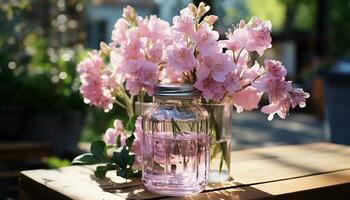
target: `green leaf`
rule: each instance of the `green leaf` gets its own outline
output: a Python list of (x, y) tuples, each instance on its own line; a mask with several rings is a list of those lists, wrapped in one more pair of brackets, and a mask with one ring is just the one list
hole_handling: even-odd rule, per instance
[(121, 146), (121, 135), (118, 135), (116, 138), (116, 144), (118, 147)]
[(116, 166), (115, 165), (107, 164), (108, 165), (101, 166), (97, 166), (94, 174), (95, 174), (96, 177), (100, 178), (104, 178), (107, 172), (107, 171), (111, 170), (115, 170)]
[(132, 132), (136, 131), (135, 130), (135, 124), (137, 117), (138, 116), (134, 116), (130, 118), (127, 123), (124, 129), (127, 131)]
[(90, 153), (87, 153), (80, 155), (75, 158), (74, 159), (71, 164), (74, 165), (83, 165), (94, 164), (101, 163), (101, 160), (97, 157)]
[(131, 148), (132, 145), (135, 138), (134, 134), (132, 134), (126, 139), (126, 143), (129, 148)]
[(126, 168), (129, 155), (129, 150), (124, 146), (117, 149), (117, 150), (113, 152), (112, 161), (112, 162), (117, 164), (120, 168)]
[(219, 144), (215, 144), (215, 146), (210, 148), (214, 148), (212, 153), (210, 159), (211, 160), (215, 159), (218, 154), (220, 151), (220, 145)]
[(134, 177), (139, 174), (135, 173), (134, 172), (131, 167), (129, 168), (121, 169), (117, 170), (117, 176), (122, 176), (120, 177), (127, 178)]
[(90, 150), (93, 155), (98, 158), (102, 161), (107, 162), (108, 160), (106, 144), (103, 141), (100, 140), (92, 142)]
[(131, 166), (134, 164), (135, 158), (135, 154), (133, 153), (129, 153), (128, 160), (127, 158), (127, 163), (130, 167)]
[(124, 177), (122, 178), (127, 178), (127, 174), (126, 169), (121, 169), (117, 170), (117, 176)]

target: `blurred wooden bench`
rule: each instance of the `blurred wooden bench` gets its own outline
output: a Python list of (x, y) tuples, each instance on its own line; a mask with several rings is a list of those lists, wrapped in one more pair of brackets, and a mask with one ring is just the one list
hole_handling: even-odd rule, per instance
[[(241, 200), (248, 199), (332, 199), (341, 200), (350, 199), (350, 147), (327, 143), (317, 143), (313, 144), (281, 146), (239, 151), (233, 151), (232, 156), (232, 176), (235, 180), (217, 184), (209, 184), (205, 190), (199, 194), (181, 198), (179, 199), (196, 199), (200, 200), (211, 199), (237, 199)], [(109, 172), (106, 178), (101, 180), (94, 177), (93, 172), (94, 166), (74, 166), (53, 170), (40, 170), (22, 171), (20, 177), (21, 200), (60, 199), (78, 199), (82, 200), (107, 199), (115, 200), (120, 199), (177, 199), (170, 197), (160, 196), (149, 192), (144, 188), (140, 180), (127, 180), (116, 176), (114, 171)]]
[(0, 199), (10, 196), (18, 196), (19, 189), (18, 185), (18, 181), (19, 175), (21, 170), (28, 169), (39, 168), (43, 168), (47, 166), (45, 158), (51, 155), (52, 150), (51, 145), (46, 143), (26, 142), (0, 142)]

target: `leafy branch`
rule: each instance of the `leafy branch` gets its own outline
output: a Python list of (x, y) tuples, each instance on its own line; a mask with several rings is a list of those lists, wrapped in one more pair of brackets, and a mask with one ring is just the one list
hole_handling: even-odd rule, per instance
[[(117, 175), (125, 178), (138, 177), (140, 176), (140, 172), (132, 168), (135, 161), (135, 154), (130, 151), (132, 145), (135, 137), (132, 133), (126, 140), (126, 146), (121, 146), (120, 141), (120, 136), (117, 137), (116, 145), (107, 146), (105, 142), (100, 140), (92, 142), (89, 153), (86, 153), (78, 156), (72, 161), (72, 165), (80, 165), (103, 164), (96, 167), (95, 176), (99, 178), (104, 178), (107, 172), (111, 170), (116, 170)], [(135, 123), (136, 117), (132, 117), (128, 122), (125, 127), (126, 131), (134, 132), (135, 128)], [(113, 148), (114, 148), (111, 158), (107, 155), (107, 150)]]

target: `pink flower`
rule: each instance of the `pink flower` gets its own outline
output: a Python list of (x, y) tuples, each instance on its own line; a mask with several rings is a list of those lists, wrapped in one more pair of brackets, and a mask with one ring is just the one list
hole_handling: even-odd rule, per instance
[(195, 18), (191, 13), (188, 7), (180, 11), (180, 16), (175, 16), (173, 19), (173, 27), (176, 31), (185, 33), (188, 36), (190, 36), (194, 34), (195, 30)]
[(227, 40), (224, 40), (220, 41), (220, 45), (225, 48), (235, 51), (239, 51), (243, 48), (245, 47), (248, 42), (249, 38), (249, 33), (247, 29), (243, 29), (239, 28), (230, 33), (227, 33), (226, 38), (227, 36)]
[(234, 51), (239, 51), (243, 48), (249, 51), (254, 51), (258, 52), (260, 57), (266, 49), (271, 47), (272, 39), (270, 35), (271, 31), (271, 21), (263, 21), (253, 16), (247, 24), (242, 20), (237, 28), (232, 32), (227, 33), (227, 40), (222, 41), (220, 42), (221, 46)]
[(262, 107), (261, 111), (264, 113), (269, 114), (268, 119), (270, 121), (273, 119), (275, 114), (278, 114), (279, 117), (283, 119), (285, 119), (286, 115), (287, 115), (291, 104), (290, 105), (290, 101), (287, 97), (286, 99), (280, 101), (274, 102), (270, 104), (263, 107)]
[(241, 85), (247, 85), (251, 83), (259, 77), (264, 72), (263, 70), (258, 63), (255, 63), (252, 67), (248, 67), (248, 65), (247, 64), (241, 65), (238, 64), (237, 66), (239, 66), (241, 71)]
[(302, 108), (306, 106), (305, 102), (307, 98), (309, 98), (310, 95), (302, 90), (298, 88), (287, 94), (287, 95), (284, 99), (280, 99), (279, 101), (272, 102), (272, 103), (262, 108), (262, 112), (269, 114), (268, 119), (270, 121), (272, 120), (275, 114), (276, 114), (283, 119), (285, 118), (289, 111), (290, 107), (294, 108), (298, 105)]
[(125, 146), (126, 144), (127, 135), (124, 131), (123, 125), (121, 121), (119, 120), (115, 120), (114, 123), (114, 128), (111, 128), (107, 129), (107, 130), (103, 137), (105, 143), (111, 145), (117, 144), (116, 143), (117, 137), (119, 136), (121, 137), (120, 140), (122, 146)]
[(136, 169), (141, 169), (142, 161), (142, 151), (143, 135), (142, 122), (142, 118), (140, 117), (138, 117), (135, 123), (135, 130), (133, 134), (135, 138), (132, 145), (131, 149), (132, 151), (135, 155), (135, 161), (133, 167)]
[(80, 87), (80, 91), (84, 98), (84, 102), (91, 105), (101, 108), (103, 108), (106, 113), (113, 108), (114, 98), (111, 93), (113, 89), (110, 86), (110, 72), (107, 70), (103, 61), (100, 57), (97, 52), (94, 51), (86, 58), (79, 63), (77, 70), (80, 76), (80, 80), (82, 84)]
[(259, 78), (258, 80), (252, 83), (253, 88), (254, 87), (260, 91), (265, 92), (268, 94), (269, 100), (270, 103), (277, 102), (286, 98), (288, 94), (288, 93), (292, 91), (292, 88), (291, 81), (285, 81), (285, 77), (284, 76), (287, 72), (283, 65), (279, 61), (269, 60), (265, 60), (265, 64), (267, 69), (267, 73)]
[(139, 28), (137, 27), (132, 27), (126, 32), (127, 42), (127, 43), (122, 45), (121, 47), (121, 51), (122, 55), (125, 60), (136, 59), (143, 57), (141, 50), (145, 45), (145, 41), (141, 40), (141, 39), (139, 36)]
[(212, 56), (212, 54), (216, 54), (221, 52), (218, 41), (219, 37), (219, 33), (217, 31), (213, 31), (211, 25), (210, 27), (207, 23), (203, 23), (199, 28), (198, 31), (194, 34), (193, 39), (196, 43), (196, 47), (203, 56)]
[(305, 100), (306, 102), (306, 99), (310, 97), (309, 93), (304, 92), (303, 89), (299, 88), (295, 88), (297, 89), (293, 89), (293, 91), (291, 93), (291, 104), (292, 108), (295, 108), (298, 104), (300, 108), (304, 108), (306, 105)]
[(229, 94), (234, 95), (232, 94), (236, 94), (234, 93), (241, 88), (240, 79), (240, 74), (238, 73), (230, 73), (226, 78), (224, 84), (225, 88)]
[(249, 86), (244, 89), (235, 93), (232, 95), (233, 103), (236, 108), (238, 113), (242, 112), (244, 110), (250, 111), (256, 108), (257, 108), (263, 93), (258, 91), (253, 87)]
[[(224, 82), (225, 80), (226, 75), (227, 75), (235, 69), (235, 65), (232, 60), (232, 58), (228, 55), (224, 53), (220, 53), (218, 54), (213, 54), (210, 56), (203, 56), (203, 61), (200, 65), (204, 65), (203, 69), (207, 68), (210, 69), (210, 74), (213, 79), (218, 82)], [(197, 70), (199, 71), (202, 69), (200, 68)]]
[(162, 44), (158, 42), (151, 45), (146, 49), (145, 53), (148, 60), (153, 62), (156, 63), (160, 63), (162, 61), (163, 57), (163, 51), (164, 49)]
[(287, 69), (284, 67), (280, 61), (272, 60), (268, 60), (267, 58), (264, 62), (265, 66), (267, 69), (270, 76), (273, 76), (277, 78), (281, 78), (287, 75)]
[(154, 89), (154, 85), (157, 83), (158, 79), (157, 67), (155, 63), (143, 60), (131, 60), (128, 65), (127, 70), (128, 68), (126, 75), (126, 89), (133, 95), (137, 95), (142, 88), (146, 90), (149, 95), (153, 95)]
[(197, 80), (194, 85), (194, 86), (202, 92), (202, 96), (207, 100), (211, 100), (218, 101), (222, 100), (225, 93), (225, 88), (223, 83), (215, 81), (211, 76), (208, 76), (208, 77), (202, 80)]
[(144, 19), (143, 20), (139, 25), (140, 29), (140, 36), (143, 37), (147, 37), (147, 39), (153, 42), (155, 42), (161, 40), (161, 41), (165, 39), (170, 33), (170, 27), (169, 23), (161, 19), (154, 15), (151, 15), (151, 16)]
[(160, 72), (159, 74), (159, 78), (160, 82), (165, 84), (178, 83), (183, 83), (183, 79), (182, 75), (177, 75), (174, 73), (172, 68), (168, 67), (164, 67)]
[(126, 43), (126, 39), (127, 39), (125, 34), (129, 27), (129, 23), (123, 18), (119, 19), (118, 19), (116, 23), (112, 32), (112, 40), (114, 44), (122, 44)]
[(272, 26), (270, 21), (262, 21), (262, 20), (255, 17), (252, 17), (250, 21), (248, 22), (247, 27), (249, 35), (249, 39), (248, 42), (245, 47), (248, 51), (256, 51), (261, 56), (263, 53), (267, 48), (271, 48), (272, 44), (271, 46), (272, 39), (270, 35)]
[(271, 78), (266, 76), (259, 81), (253, 82), (252, 85), (254, 87), (258, 90), (267, 93), (269, 98), (269, 103), (281, 101), (279, 100), (284, 99), (285, 99), (288, 94), (288, 92), (292, 91), (292, 88), (291, 81), (286, 81), (282, 79)]
[(187, 72), (194, 69), (198, 64), (198, 59), (197, 61), (194, 55), (194, 48), (192, 47), (188, 47), (182, 44), (178, 43), (173, 43), (172, 45), (168, 46), (166, 50), (166, 54), (168, 59), (168, 67), (170, 67), (174, 69), (174, 73), (178, 75), (180, 75), (185, 72)]

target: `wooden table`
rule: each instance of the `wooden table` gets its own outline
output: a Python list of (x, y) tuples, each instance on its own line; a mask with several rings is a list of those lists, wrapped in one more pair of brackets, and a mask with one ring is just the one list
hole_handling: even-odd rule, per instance
[[(209, 184), (204, 192), (191, 196), (183, 197), (180, 199), (196, 199), (200, 200), (211, 199), (331, 199), (350, 199), (350, 147), (327, 143), (317, 143), (313, 144), (281, 146), (239, 151), (232, 152), (232, 173), (233, 181), (217, 184)], [(126, 180), (120, 177), (116, 177), (114, 172), (107, 173), (107, 178), (101, 180), (97, 179), (92, 175), (94, 166), (73, 166), (55, 170), (39, 170), (25, 171), (21, 172), (20, 181), (21, 199), (33, 199), (37, 200), (44, 199), (79, 199), (83, 200), (102, 199), (109, 199), (113, 200), (124, 199), (175, 199), (175, 198), (156, 195), (149, 192), (144, 188), (139, 180)]]

